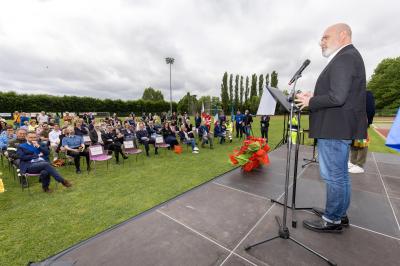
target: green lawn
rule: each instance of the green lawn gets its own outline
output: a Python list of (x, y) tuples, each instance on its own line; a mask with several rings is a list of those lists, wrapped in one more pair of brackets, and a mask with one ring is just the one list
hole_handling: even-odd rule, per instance
[[(238, 139), (234, 138), (233, 144), (215, 145), (215, 150), (201, 149), (199, 154), (193, 154), (184, 147), (181, 155), (162, 150), (157, 157), (152, 154), (150, 158), (140, 157), (138, 162), (132, 157), (125, 161), (125, 166), (117, 165), (112, 161), (110, 169), (106, 170), (105, 163), (98, 165), (96, 173), (76, 175), (73, 166), (60, 169), (64, 177), (72, 181), (74, 185), (71, 189), (66, 189), (61, 186), (51, 195), (42, 193), (40, 185), (35, 182), (31, 197), (26, 190), (22, 193), (18, 183), (14, 181), (6, 169), (2, 169), (4, 182), (7, 192), (0, 194), (0, 265), (25, 265), (29, 261), (37, 261), (45, 258), (148, 209), (211, 179), (216, 176), (233, 168), (230, 164), (227, 155), (236, 147), (240, 145)], [(282, 136), (282, 117), (272, 117), (270, 128), (270, 144), (272, 148), (279, 142)], [(378, 135), (370, 130), (372, 140), (370, 151), (390, 152)], [(259, 135), (259, 122), (257, 118), (254, 124), (254, 135)], [(308, 129), (308, 117), (303, 117), (303, 127)], [(51, 187), (55, 187), (54, 179)], [(313, 142), (306, 138), (307, 143)]]

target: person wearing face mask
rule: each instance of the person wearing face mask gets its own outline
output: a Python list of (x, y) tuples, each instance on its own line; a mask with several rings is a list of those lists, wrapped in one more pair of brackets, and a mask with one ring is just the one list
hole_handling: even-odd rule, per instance
[(44, 160), (42, 156), (48, 155), (48, 150), (44, 149), (38, 142), (38, 138), (36, 132), (31, 131), (26, 134), (26, 143), (19, 144), (17, 151), (17, 155), (20, 160), (19, 166), (22, 176), (26, 173), (32, 174), (36, 174), (40, 173), (40, 180), (42, 184), (43, 191), (49, 193), (53, 192), (49, 188), (50, 180), (50, 176), (53, 176), (55, 180), (61, 184), (66, 187), (71, 187), (72, 185), (69, 181), (63, 178), (50, 164), (50, 163)]

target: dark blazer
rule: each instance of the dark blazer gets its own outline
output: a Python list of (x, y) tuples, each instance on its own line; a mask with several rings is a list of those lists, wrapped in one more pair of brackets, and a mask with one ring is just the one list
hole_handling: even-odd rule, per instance
[[(99, 142), (98, 138), (98, 134), (97, 134), (96, 130), (92, 130), (89, 132), (89, 136), (91, 140), (92, 144), (98, 144)], [(102, 136), (104, 133), (104, 131), (103, 130), (100, 131), (101, 133)]]
[(39, 158), (39, 152), (43, 153), (44, 157), (49, 155), (49, 150), (41, 146), (38, 148), (34, 148), (36, 151), (36, 153), (26, 148), (27, 143), (22, 143), (24, 144), (19, 145), (17, 151), (17, 155), (20, 160), (19, 168), (20, 168), (21, 173), (25, 174), (27, 170), (31, 164), (31, 160)]
[(310, 110), (310, 137), (315, 138), (338, 139), (366, 139), (367, 135), (366, 96), (366, 77), (364, 63), (360, 54), (354, 46), (350, 44), (337, 53), (321, 73), (316, 83), (314, 95), (310, 100), (309, 106)]

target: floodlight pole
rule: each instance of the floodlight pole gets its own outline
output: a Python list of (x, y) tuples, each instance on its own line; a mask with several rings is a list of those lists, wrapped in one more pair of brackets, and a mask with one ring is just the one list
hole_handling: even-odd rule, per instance
[(170, 65), (170, 113), (172, 116), (172, 93), (171, 78), (172, 77), (171, 73), (172, 65), (174, 62), (174, 58), (170, 57), (167, 57), (166, 59), (165, 57), (166, 63)]

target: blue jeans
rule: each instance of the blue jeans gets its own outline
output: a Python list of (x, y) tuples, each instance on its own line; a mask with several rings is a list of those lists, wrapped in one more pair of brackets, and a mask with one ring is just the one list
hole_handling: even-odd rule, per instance
[(348, 170), (348, 163), (351, 140), (327, 139), (318, 139), (318, 156), (321, 176), (326, 184), (326, 203), (325, 212), (323, 216), (323, 220), (333, 223), (340, 223), (341, 217), (345, 216), (350, 203), (351, 193), (351, 182)]
[(186, 139), (184, 142), (184, 143), (189, 145), (190, 144), (192, 149), (193, 151), (195, 147), (195, 143), (196, 144), (194, 139)]

